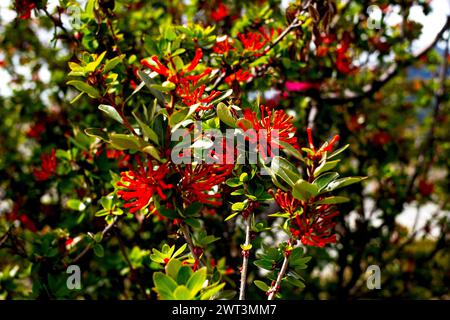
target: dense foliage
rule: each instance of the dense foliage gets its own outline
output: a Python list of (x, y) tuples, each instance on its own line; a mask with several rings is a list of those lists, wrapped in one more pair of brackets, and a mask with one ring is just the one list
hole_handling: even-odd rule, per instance
[[(369, 1), (344, 1), (336, 0), (280, 2), (276, 0), (240, 1), (152, 1), (127, 0), (47, 1), (17, 0), (10, 4), (17, 17), (0, 26), (0, 70), (11, 79), (1, 89), (0, 117), (0, 299), (42, 298), (63, 299), (209, 299), (448, 298), (450, 268), (448, 202), (450, 153), (447, 81), (449, 20), (421, 51), (412, 50), (413, 42), (421, 36), (422, 25), (409, 18), (412, 7), (430, 13), (429, 0)], [(366, 284), (370, 264), (381, 267), (381, 290), (371, 290)], [(81, 271), (81, 289), (68, 288), (68, 266), (77, 265)], [(411, 229), (398, 219), (413, 208)], [(376, 4), (380, 14), (375, 23), (366, 8)], [(398, 24), (387, 23), (395, 11), (401, 18)], [(446, 52), (435, 50), (442, 39)], [(426, 223), (417, 223), (424, 214)]]

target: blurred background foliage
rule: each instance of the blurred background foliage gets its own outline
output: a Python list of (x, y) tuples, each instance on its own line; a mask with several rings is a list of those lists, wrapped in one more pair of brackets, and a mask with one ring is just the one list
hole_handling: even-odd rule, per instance
[[(0, 27), (0, 299), (40, 298), (141, 299), (154, 297), (152, 275), (158, 267), (150, 258), (151, 249), (167, 242), (181, 245), (173, 225), (154, 216), (144, 219), (127, 214), (101, 240), (94, 237), (105, 228), (104, 218), (94, 216), (101, 206), (98, 200), (112, 189), (110, 171), (119, 172), (121, 164), (111, 150), (83, 132), (85, 128), (119, 125), (99, 111), (87, 95), (72, 103), (78, 92), (68, 85), (69, 61), (79, 62), (81, 52), (100, 54), (105, 51), (108, 59), (124, 54), (111, 92), (120, 97), (128, 97), (139, 82), (136, 72), (140, 67), (139, 60), (154, 54), (162, 56), (162, 42), (184, 33), (174, 33), (172, 25), (186, 25), (189, 32), (182, 37), (183, 47), (211, 49), (218, 36), (227, 35), (234, 39), (240, 33), (264, 27), (284, 31), (292, 20), (290, 14), (297, 4), (274, 0), (242, 1), (140, 1), (136, 0), (22, 1), (1, 3)], [(254, 78), (232, 89), (240, 93), (240, 105), (250, 105), (261, 92), (263, 103), (278, 106), (294, 115), (301, 145), (306, 145), (304, 130), (309, 125), (323, 142), (333, 133), (339, 133), (342, 144), (350, 143), (350, 151), (339, 169), (345, 174), (370, 177), (361, 185), (354, 185), (343, 193), (353, 200), (340, 206), (337, 245), (324, 248), (308, 248), (308, 254), (314, 256), (304, 274), (306, 288), (282, 290), (284, 299), (354, 299), (369, 298), (448, 299), (450, 282), (449, 166), (450, 160), (448, 81), (448, 17), (431, 38), (417, 42), (424, 27), (413, 19), (411, 11), (431, 12), (432, 3), (423, 0), (335, 1), (316, 1), (321, 20), (293, 31), (277, 45), (271, 55), (256, 59), (251, 69)], [(234, 222), (224, 223), (228, 210), (225, 204), (208, 212), (207, 229), (223, 239), (211, 245), (218, 257), (226, 257), (221, 262), (228, 290), (235, 290), (241, 261), (238, 248), (244, 236)], [(41, 155), (49, 152), (56, 149), (57, 173), (49, 180), (37, 181), (33, 172), (41, 166)], [(70, 291), (66, 287), (66, 266), (77, 263), (83, 272), (82, 289)], [(368, 265), (379, 265), (382, 272), (381, 290), (369, 290), (366, 286)], [(367, 8), (376, 4), (380, 9), (380, 28), (371, 28)], [(133, 106), (148, 105), (153, 101), (151, 95), (138, 95), (132, 100)], [(254, 286), (249, 286), (248, 298), (263, 299), (265, 295)], [(249, 280), (260, 277), (253, 267)], [(276, 234), (267, 231), (266, 238), (275, 238)], [(232, 63), (239, 63), (240, 57), (234, 57)], [(396, 15), (398, 23), (388, 18)]]

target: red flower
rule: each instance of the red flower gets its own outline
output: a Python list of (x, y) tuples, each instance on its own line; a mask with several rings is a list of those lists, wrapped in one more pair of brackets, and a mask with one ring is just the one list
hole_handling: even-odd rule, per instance
[(36, 9), (36, 5), (35, 1), (31, 0), (16, 0), (15, 3), (15, 8), (17, 12), (18, 16), (19, 19), (26, 20), (30, 18), (31, 16), (31, 12), (35, 7)]
[(221, 196), (214, 188), (225, 181), (228, 176), (230, 175), (234, 165), (224, 164), (212, 164), (202, 163), (197, 165), (187, 164), (183, 168), (177, 167), (177, 169), (181, 175), (180, 186), (180, 191), (184, 199), (187, 203), (200, 202), (204, 204), (215, 205), (221, 205), (222, 201)]
[(124, 151), (112, 149), (108, 149), (106, 152), (106, 157), (109, 159), (117, 159), (117, 163), (119, 168), (124, 168), (128, 166), (130, 159), (130, 155), (125, 153)]
[(289, 193), (278, 189), (276, 193), (273, 193), (272, 189), (268, 191), (274, 198), (279, 207), (285, 212), (290, 214), (292, 216), (296, 214), (300, 207), (301, 207), (302, 203), (301, 201), (295, 198)]
[(155, 171), (152, 163), (149, 159), (146, 169), (140, 160), (138, 160), (139, 165), (137, 170), (132, 170), (121, 173), (122, 180), (117, 185), (124, 188), (116, 193), (119, 196), (127, 202), (124, 206), (126, 208), (130, 208), (130, 214), (146, 207), (155, 193), (157, 193), (162, 200), (166, 200), (166, 196), (163, 192), (163, 190), (172, 188), (173, 184), (166, 184), (164, 180), (169, 171), (168, 167), (164, 164), (161, 164)]
[(373, 144), (377, 145), (378, 146), (382, 146), (387, 144), (391, 141), (391, 137), (390, 134), (384, 131), (378, 131), (374, 133), (371, 138)]
[(41, 122), (36, 122), (38, 123), (33, 124), (26, 133), (28, 137), (33, 138), (37, 138), (45, 131), (46, 127), (45, 123)]
[(222, 3), (219, 3), (219, 4), (215, 10), (211, 12), (211, 18), (217, 22), (222, 20), (228, 16), (229, 16), (229, 12), (230, 14), (228, 7)]
[(183, 103), (187, 106), (190, 106), (199, 103), (203, 104), (198, 109), (205, 110), (210, 109), (213, 105), (207, 105), (211, 102), (222, 93), (214, 90), (206, 94), (205, 93), (206, 85), (202, 85), (196, 88), (196, 81), (189, 81), (188, 79), (182, 78), (180, 81), (179, 85), (176, 90), (177, 94), (181, 98)]
[(232, 47), (232, 43), (230, 42), (228, 37), (227, 36), (224, 40), (216, 42), (212, 49), (213, 49), (214, 52), (220, 54), (225, 54), (229, 52), (230, 50), (234, 50), (236, 49)]
[(277, 193), (273, 195), (276, 202), (284, 212), (289, 213), (292, 219), (290, 228), (292, 235), (301, 241), (305, 245), (322, 247), (329, 243), (336, 243), (336, 235), (331, 233), (336, 223), (331, 220), (339, 214), (335, 206), (329, 205), (319, 205), (312, 209), (306, 206), (304, 202), (296, 199), (289, 193), (277, 189)]
[[(256, 112), (252, 112), (249, 108), (243, 111), (245, 119), (251, 122), (253, 128), (260, 137), (259, 130), (266, 130), (266, 134), (263, 135), (266, 141), (259, 141), (257, 148), (259, 152), (261, 152), (264, 159), (266, 158), (265, 147), (267, 146), (268, 155), (272, 155), (271, 145), (283, 148), (280, 144), (280, 142), (288, 143), (299, 150), (298, 142), (295, 136), (296, 130), (292, 123), (292, 116), (288, 116), (283, 110), (272, 111), (269, 107), (265, 107), (261, 104), (260, 109), (261, 116), (259, 120)], [(249, 141), (255, 143), (257, 138), (249, 133)], [(243, 131), (247, 131), (243, 123), (239, 121), (239, 125)]]
[(425, 180), (426, 179), (421, 179), (419, 182), (419, 191), (422, 196), (426, 197), (430, 196), (433, 192), (434, 190), (434, 186), (433, 182)]
[(356, 72), (357, 70), (358, 69), (351, 65), (351, 60), (349, 56), (348, 51), (350, 44), (348, 41), (343, 41), (340, 45), (338, 49), (336, 51), (336, 66), (337, 70), (344, 74), (352, 74)]
[(261, 32), (248, 32), (245, 34), (238, 33), (238, 37), (243, 46), (245, 51), (249, 51), (254, 52), (253, 56), (259, 56), (263, 54), (257, 51), (263, 49), (270, 40), (274, 32), (273, 29), (268, 35), (263, 27), (258, 30)]
[(34, 175), (36, 180), (38, 181), (42, 181), (46, 180), (55, 173), (56, 167), (57, 167), (57, 163), (55, 153), (55, 149), (52, 149), (52, 150), (51, 154), (42, 154), (41, 157), (41, 169), (34, 169)]
[[(166, 68), (159, 60), (157, 56), (153, 56), (149, 58), (144, 59), (140, 60), (143, 65), (149, 68), (153, 71), (167, 78), (167, 80), (173, 83), (178, 84), (181, 78), (186, 74), (192, 72), (196, 68), (200, 61), (203, 55), (202, 49), (197, 47), (193, 60), (181, 70), (177, 71), (175, 67), (175, 64), (171, 57), (169, 57), (169, 64)], [(185, 78), (193, 81), (197, 81), (205, 76), (211, 72), (211, 68), (206, 68), (200, 75), (194, 76), (189, 76)]]
[(225, 82), (229, 85), (231, 85), (233, 81), (241, 82), (245, 82), (252, 78), (252, 74), (251, 73), (247, 71), (244, 71), (241, 69), (236, 72), (232, 74), (225, 78)]
[(320, 158), (324, 152), (331, 152), (333, 148), (334, 144), (336, 144), (339, 140), (339, 135), (335, 135), (331, 140), (330, 142), (327, 142), (323, 144), (321, 148), (316, 151), (316, 149), (313, 142), (312, 135), (312, 130), (311, 128), (307, 128), (308, 141), (309, 147), (314, 153), (315, 154), (311, 157), (314, 158)]

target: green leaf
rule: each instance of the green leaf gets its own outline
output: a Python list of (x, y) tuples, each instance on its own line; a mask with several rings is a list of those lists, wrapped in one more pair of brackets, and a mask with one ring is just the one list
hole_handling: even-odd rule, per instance
[(288, 283), (296, 287), (300, 288), (304, 288), (305, 286), (305, 284), (300, 280), (292, 276), (287, 276), (285, 279)]
[(218, 103), (223, 100), (232, 95), (233, 91), (232, 89), (228, 89), (228, 90), (224, 92), (218, 97), (212, 101), (211, 102), (210, 104), (214, 105)]
[(230, 178), (226, 180), (226, 184), (231, 187), (237, 187), (241, 185), (242, 185), (242, 181), (239, 180), (239, 178), (235, 177), (231, 178)]
[(115, 108), (109, 105), (106, 105), (102, 104), (98, 106), (98, 109), (102, 111), (108, 115), (108, 116), (122, 124), (123, 124), (123, 119)]
[(184, 220), (186, 221), (185, 222), (189, 225), (195, 229), (200, 229), (202, 227), (200, 222), (199, 219), (188, 218)]
[(192, 269), (188, 266), (181, 266), (177, 275), (176, 282), (179, 284), (186, 285), (186, 284), (192, 275), (193, 273)]
[(139, 142), (137, 138), (136, 137), (132, 135), (121, 134), (112, 133), (110, 136), (111, 143), (113, 147), (120, 150), (124, 150), (128, 149), (133, 150), (139, 150), (140, 148)]
[(203, 267), (197, 271), (191, 276), (186, 285), (187, 287), (191, 292), (194, 297), (200, 290), (201, 290), (206, 279), (206, 267)]
[(72, 85), (73, 86), (80, 91), (84, 93), (88, 94), (89, 97), (94, 98), (96, 99), (101, 97), (101, 96), (98, 90), (84, 82), (77, 80), (72, 80), (67, 82), (68, 85)]
[(234, 212), (236, 213), (233, 213), (226, 217), (224, 221), (227, 221), (231, 219), (240, 213), (238, 212)]
[(83, 211), (86, 209), (86, 205), (81, 201), (77, 199), (69, 199), (66, 204), (68, 208), (74, 210), (79, 211)]
[(319, 190), (317, 186), (306, 181), (302, 179), (299, 179), (294, 185), (292, 194), (295, 198), (299, 200), (306, 201), (312, 197), (316, 196), (318, 194)]
[(177, 287), (177, 283), (170, 277), (161, 272), (155, 272), (153, 275), (153, 280), (156, 289), (159, 294), (164, 295), (163, 298), (167, 299), (175, 291)]
[(332, 161), (328, 161), (330, 162), (324, 161), (314, 170), (314, 177), (316, 177), (320, 175), (322, 173), (330, 170), (334, 168), (340, 161), (341, 160), (336, 160)]
[(296, 182), (300, 179), (300, 176), (296, 167), (288, 161), (281, 157), (277, 156), (273, 158), (271, 165), (271, 169), (274, 174), (278, 176), (283, 180), (290, 186), (293, 187)]
[(267, 260), (261, 259), (262, 260), (258, 260), (254, 261), (254, 265), (260, 268), (268, 270), (272, 270), (273, 269), (273, 265), (272, 262)]
[(142, 151), (150, 155), (154, 158), (159, 161), (161, 161), (161, 157), (159, 152), (158, 149), (151, 145), (148, 145), (143, 148), (142, 147)]
[(200, 297), (201, 300), (209, 300), (215, 297), (217, 293), (219, 293), (225, 285), (225, 283), (222, 283), (217, 285), (209, 287), (204, 291)]
[(140, 79), (144, 82), (146, 86), (149, 90), (152, 95), (156, 98), (161, 106), (163, 106), (165, 103), (165, 99), (163, 94), (159, 91), (152, 88), (153, 82), (153, 81), (150, 76), (146, 73), (140, 70), (137, 72)]
[(220, 120), (224, 123), (230, 127), (235, 128), (237, 128), (237, 121), (233, 116), (230, 110), (230, 107), (228, 107), (223, 103), (222, 102), (217, 105), (217, 114)]
[(123, 54), (121, 55), (116, 57), (108, 61), (107, 61), (105, 65), (102, 73), (106, 73), (113, 69), (119, 64), (120, 64), (125, 56), (125, 54)]
[(340, 175), (336, 172), (330, 172), (321, 175), (314, 180), (313, 183), (314, 184), (319, 188), (319, 192), (320, 191), (324, 188), (332, 181), (336, 180), (339, 176)]
[(106, 54), (106, 51), (105, 51), (99, 55), (94, 61), (87, 64), (84, 68), (85, 73), (90, 73), (96, 70), (102, 61)]
[(198, 214), (203, 207), (202, 203), (198, 202), (194, 202), (185, 210), (184, 214), (187, 216), (191, 216), (198, 215)]
[(108, 135), (103, 129), (97, 128), (86, 128), (84, 131), (86, 135), (90, 136), (91, 137), (95, 137), (100, 139), (106, 142), (110, 142), (110, 139)]
[(336, 156), (345, 150), (349, 147), (349, 144), (346, 145), (336, 150), (328, 156), (326, 157), (329, 159), (330, 159)]
[(357, 183), (367, 178), (368, 177), (348, 177), (344, 178), (338, 179), (332, 182), (327, 186), (325, 190), (328, 191), (332, 191), (352, 184)]
[(246, 204), (243, 202), (236, 202), (238, 203), (234, 203), (231, 208), (234, 211), (240, 212), (244, 210), (246, 208)]
[(314, 203), (317, 205), (324, 204), (335, 204), (342, 203), (350, 201), (350, 199), (346, 197), (340, 196), (332, 196), (323, 199)]
[(187, 244), (186, 242), (185, 244), (184, 244), (174, 253), (172, 257), (174, 258), (180, 255), (186, 250)]
[(177, 275), (182, 264), (178, 259), (170, 259), (166, 267), (166, 274), (170, 276), (173, 280), (177, 279)]
[(259, 280), (255, 280), (254, 283), (258, 288), (265, 292), (266, 292), (271, 288), (264, 282)]
[(104, 255), (104, 249), (102, 245), (100, 244), (95, 244), (93, 247), (94, 254), (98, 257), (102, 258)]
[(142, 130), (143, 134), (153, 142), (159, 145), (158, 136), (155, 131), (154, 131), (144, 122), (140, 119), (134, 111), (133, 110), (132, 114), (138, 123), (140, 127)]

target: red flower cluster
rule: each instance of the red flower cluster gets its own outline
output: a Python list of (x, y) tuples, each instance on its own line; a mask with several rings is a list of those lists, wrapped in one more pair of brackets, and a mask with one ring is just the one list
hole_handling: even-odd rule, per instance
[(141, 61), (142, 64), (150, 69), (155, 72), (167, 78), (167, 80), (173, 83), (178, 84), (183, 77), (189, 81), (195, 81), (196, 83), (202, 78), (212, 72), (211, 68), (206, 68), (202, 73), (198, 75), (194, 75), (186, 76), (185, 75), (193, 71), (198, 65), (200, 61), (203, 56), (202, 48), (197, 48), (194, 57), (192, 61), (181, 70), (177, 71), (172, 57), (169, 57), (169, 63), (168, 67), (164, 66), (160, 61), (156, 55), (149, 58), (143, 59)]
[(212, 49), (215, 53), (221, 54), (225, 54), (229, 52), (229, 51), (233, 51), (236, 50), (232, 45), (232, 43), (227, 36), (224, 40), (216, 42)]
[(6, 218), (7, 220), (12, 222), (16, 221), (20, 221), (21, 225), (26, 229), (30, 230), (32, 232), (37, 232), (37, 228), (34, 222), (24, 213), (19, 213), (19, 206), (18, 204), (14, 204), (12, 212), (6, 214)]
[(220, 2), (215, 10), (211, 12), (211, 18), (217, 22), (222, 20), (226, 18), (230, 13), (228, 7), (221, 2)]
[[(258, 142), (257, 149), (262, 155), (264, 159), (272, 155), (271, 145), (272, 145), (278, 148), (283, 148), (280, 144), (280, 142), (288, 143), (299, 151), (299, 147), (296, 135), (296, 130), (292, 123), (292, 116), (288, 116), (283, 110), (278, 110), (274, 111), (267, 107), (260, 105), (260, 111), (261, 115), (259, 120), (256, 112), (251, 112), (250, 108), (243, 111), (245, 119), (251, 122), (253, 128), (259, 136), (259, 130), (265, 129), (267, 133), (264, 137), (267, 141), (257, 141), (258, 137), (249, 133), (242, 122), (238, 123), (241, 129), (248, 133), (248, 140), (254, 143)], [(267, 146), (268, 155), (265, 152), (265, 147)]]
[(212, 107), (209, 103), (219, 96), (221, 92), (215, 90), (205, 94), (206, 86), (205, 84), (200, 85), (199, 82), (206, 76), (210, 74), (212, 70), (211, 68), (207, 68), (201, 73), (197, 75), (187, 75), (195, 69), (199, 63), (203, 55), (202, 49), (197, 47), (193, 60), (181, 70), (177, 71), (173, 60), (170, 56), (168, 67), (164, 66), (159, 60), (157, 56), (153, 56), (150, 58), (141, 60), (141, 63), (155, 72), (167, 78), (167, 80), (177, 85), (175, 90), (178, 95), (186, 106), (190, 106), (199, 103), (204, 104), (199, 108), (203, 111)]
[(289, 213), (292, 217), (290, 230), (293, 236), (300, 240), (305, 245), (322, 247), (329, 243), (336, 243), (336, 235), (331, 233), (336, 223), (331, 220), (339, 214), (335, 206), (329, 205), (322, 205), (316, 206), (313, 210), (309, 210), (305, 205), (303, 212), (298, 213), (297, 211), (302, 205), (302, 201), (296, 199), (289, 193), (279, 190), (275, 193), (277, 194), (273, 195), (276, 202), (284, 212)]
[(40, 137), (45, 130), (46, 128), (46, 124), (43, 122), (36, 122), (36, 123), (32, 125), (26, 133), (28, 137), (32, 138), (36, 138)]
[(155, 193), (157, 193), (161, 199), (165, 200), (166, 196), (162, 190), (171, 189), (174, 185), (165, 183), (164, 179), (169, 171), (168, 167), (164, 164), (162, 164), (154, 171), (153, 164), (149, 159), (146, 169), (138, 158), (138, 169), (134, 171), (132, 170), (121, 173), (122, 180), (116, 185), (125, 188), (118, 191), (116, 194), (129, 203), (124, 204), (124, 208), (130, 208), (130, 214), (146, 207)]
[(46, 180), (55, 173), (56, 168), (57, 166), (57, 162), (55, 153), (55, 149), (52, 149), (52, 150), (51, 154), (42, 154), (40, 158), (41, 158), (41, 168), (39, 169), (34, 169), (33, 173), (37, 181), (42, 181)]
[(262, 49), (269, 43), (274, 33), (273, 28), (268, 35), (265, 29), (261, 27), (258, 32), (248, 32), (245, 34), (238, 33), (238, 37), (243, 46), (245, 51), (249, 51), (254, 52), (253, 56), (260, 56), (264, 53), (258, 52)]
[(229, 85), (231, 85), (234, 81), (241, 82), (245, 82), (252, 78), (252, 74), (249, 72), (241, 69), (236, 72), (230, 75), (225, 78), (225, 82)]
[(339, 140), (339, 135), (335, 135), (330, 142), (324, 144), (321, 148), (316, 151), (316, 149), (313, 142), (312, 135), (312, 130), (311, 128), (307, 128), (308, 141), (309, 147), (315, 154), (314, 154), (313, 158), (320, 158), (324, 152), (331, 152), (333, 148), (334, 144), (336, 144)]
[(209, 109), (213, 106), (208, 104), (210, 103), (222, 93), (220, 91), (212, 90), (209, 94), (205, 94), (206, 85), (202, 85), (198, 86), (196, 81), (190, 81), (189, 79), (181, 78), (179, 85), (176, 90), (177, 93), (182, 100), (182, 101), (186, 106), (190, 106), (199, 103), (203, 104), (198, 109), (205, 110)]
[(350, 46), (350, 42), (348, 41), (342, 41), (338, 49), (336, 51), (336, 66), (337, 70), (344, 74), (352, 74), (356, 72), (357, 68), (351, 65), (351, 60), (348, 53), (348, 50)]
[(231, 173), (234, 165), (226, 164), (212, 164), (202, 163), (197, 165), (187, 164), (183, 167), (185, 168), (177, 167), (177, 169), (181, 176), (180, 187), (180, 191), (183, 195), (183, 197), (187, 203), (199, 202), (204, 204), (215, 205), (221, 205), (222, 202), (221, 195), (214, 190), (214, 187), (224, 182)]
[(15, 8), (19, 19), (26, 20), (30, 18), (31, 16), (31, 12), (35, 7), (36, 9), (36, 1), (30, 0), (16, 0), (15, 3)]

